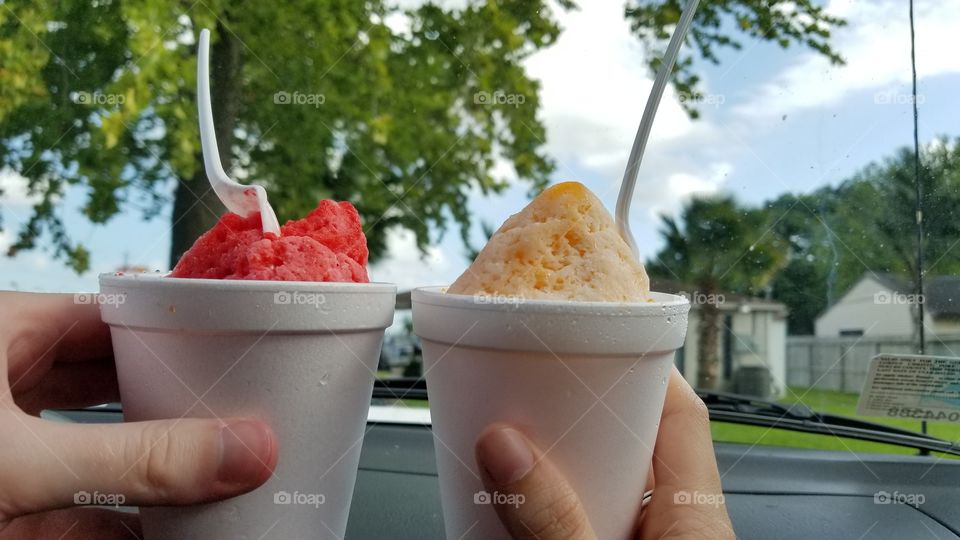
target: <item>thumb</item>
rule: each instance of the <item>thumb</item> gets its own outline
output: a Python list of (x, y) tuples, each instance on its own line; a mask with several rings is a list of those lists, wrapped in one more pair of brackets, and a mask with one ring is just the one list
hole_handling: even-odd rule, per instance
[(585, 512), (577, 495), (559, 472), (520, 431), (504, 425), (494, 424), (483, 431), (476, 444), (476, 457), (486, 489), (490, 490), (493, 504), (500, 519), (514, 539), (569, 540), (587, 540), (595, 537)]
[(186, 419), (114, 424), (87, 425), (56, 423), (17, 413), (15, 419), (4, 414), (5, 433), (13, 444), (5, 443), (0, 451), (0, 462), (14, 465), (0, 473), (0, 485), (15, 487), (4, 495), (0, 512), (16, 515), (79, 504), (176, 505), (212, 501), (250, 491), (268, 479), (276, 465), (277, 453), (275, 435), (265, 423), (251, 419)]
[(654, 452), (653, 473), (655, 486), (653, 497), (642, 513), (640, 531), (640, 538), (660, 538), (667, 536), (690, 538), (731, 539), (735, 536), (725, 505), (721, 481), (713, 448), (708, 409), (676, 368), (672, 369)]

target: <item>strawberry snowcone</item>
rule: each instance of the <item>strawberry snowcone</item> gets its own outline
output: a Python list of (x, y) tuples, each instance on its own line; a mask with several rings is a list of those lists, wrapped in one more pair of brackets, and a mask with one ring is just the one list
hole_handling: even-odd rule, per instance
[[(366, 424), (366, 418), (385, 328), (393, 322), (396, 286), (369, 282), (366, 267), (368, 250), (357, 210), (349, 203), (323, 200), (305, 218), (287, 222), (278, 233), (264, 232), (259, 214), (241, 215), (228, 212), (185, 253), (171, 274), (101, 274), (101, 292), (126, 298), (124, 305), (100, 315), (110, 325), (126, 422), (189, 417), (256, 418), (268, 424), (276, 436), (277, 460), (272, 476), (259, 488), (228, 500), (192, 506), (141, 508), (140, 515), (145, 540), (181, 538), (227, 539), (344, 537)], [(311, 505), (289, 497), (305, 496)]]
[(365, 283), (370, 281), (365, 267), (368, 257), (368, 250), (357, 210), (348, 202), (323, 201), (303, 219), (289, 221), (281, 227), (281, 236), (262, 232), (260, 214), (244, 217), (228, 212), (183, 255), (170, 276), (181, 278), (341, 282)]

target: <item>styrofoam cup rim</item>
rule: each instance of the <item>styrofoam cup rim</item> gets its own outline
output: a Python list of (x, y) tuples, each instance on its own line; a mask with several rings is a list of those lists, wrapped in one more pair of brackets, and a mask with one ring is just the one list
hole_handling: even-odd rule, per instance
[(410, 296), (414, 304), (424, 304), (442, 307), (489, 311), (572, 314), (615, 315), (634, 317), (641, 316), (653, 316), (662, 317), (665, 312), (675, 313), (688, 311), (690, 306), (688, 299), (684, 296), (657, 292), (650, 292), (651, 301), (643, 302), (617, 302), (526, 299), (507, 295), (473, 295), (448, 293), (445, 285), (414, 288)]
[(167, 288), (209, 290), (272, 292), (279, 291), (301, 291), (335, 293), (396, 293), (397, 287), (393, 283), (373, 282), (364, 283), (342, 282), (226, 279), (178, 278), (170, 277), (168, 273), (122, 273), (113, 272), (99, 274), (100, 285), (117, 286), (132, 288)]

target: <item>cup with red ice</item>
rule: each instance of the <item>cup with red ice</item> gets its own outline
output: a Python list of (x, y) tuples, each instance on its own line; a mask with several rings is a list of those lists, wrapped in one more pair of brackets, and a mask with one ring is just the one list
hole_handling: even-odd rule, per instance
[(384, 330), (393, 322), (396, 286), (369, 282), (366, 270), (368, 252), (357, 212), (349, 202), (324, 201), (305, 218), (282, 225), (280, 236), (263, 232), (258, 213), (245, 217), (228, 212), (185, 253), (170, 275), (101, 274), (101, 292), (125, 296), (124, 303), (102, 308), (102, 318), (111, 328), (125, 421), (194, 417), (254, 417), (269, 424), (277, 436), (278, 458), (274, 473), (265, 484), (246, 494), (223, 501), (189, 507), (141, 508), (141, 517), (145, 538), (342, 538), (345, 531), (364, 432), (365, 422)]

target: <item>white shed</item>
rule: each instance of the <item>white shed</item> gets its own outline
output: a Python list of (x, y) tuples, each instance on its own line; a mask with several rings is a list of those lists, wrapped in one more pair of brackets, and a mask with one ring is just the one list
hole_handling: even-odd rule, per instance
[[(786, 356), (787, 310), (784, 304), (769, 300), (730, 294), (722, 294), (722, 301), (716, 302), (721, 312), (720, 338), (718, 342), (720, 365), (720, 389), (735, 392), (745, 392), (740, 375), (742, 368), (767, 368), (771, 385), (769, 392), (771, 396), (779, 396), (786, 388)], [(703, 302), (709, 300), (698, 296), (692, 286), (669, 280), (653, 279), (651, 285), (651, 290), (676, 294), (682, 294), (692, 301), (687, 334), (684, 346), (677, 354), (676, 363), (683, 376), (693, 384), (697, 381), (698, 367), (698, 351), (697, 342), (700, 319), (699, 312)]]

